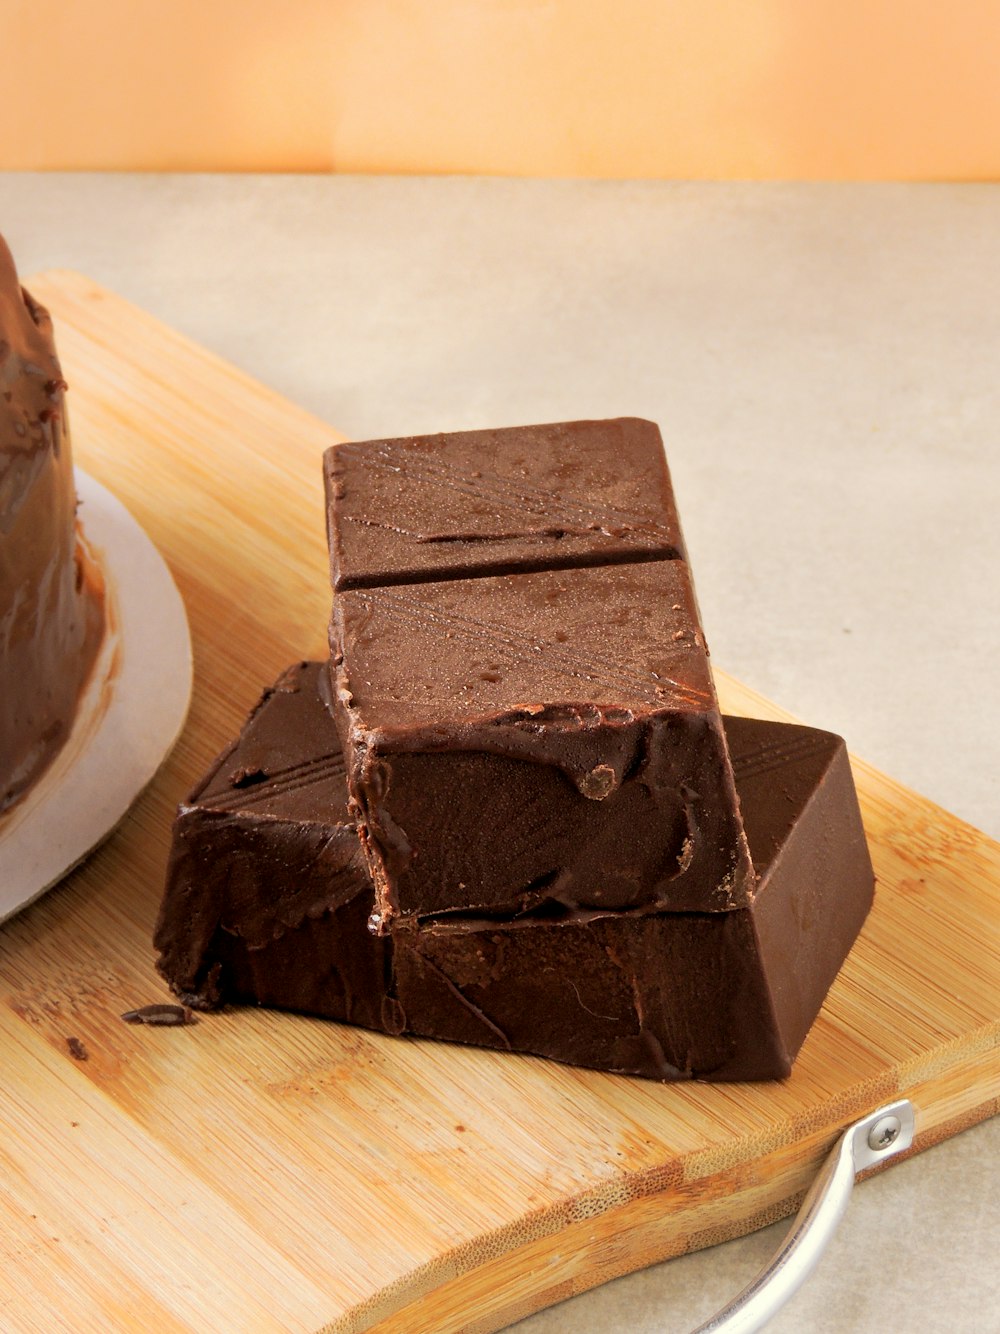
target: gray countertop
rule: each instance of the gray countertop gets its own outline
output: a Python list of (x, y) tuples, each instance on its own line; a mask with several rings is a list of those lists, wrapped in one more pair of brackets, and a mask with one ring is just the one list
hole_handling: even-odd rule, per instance
[[(993, 836), (1000, 828), (1000, 186), (675, 184), (428, 178), (0, 175), (0, 224), (23, 271), (70, 266), (113, 288), (356, 438), (590, 416), (645, 415), (664, 431), (713, 660), (808, 723), (843, 733), (854, 751)], [(994, 1119), (864, 1184), (819, 1270), (770, 1328), (778, 1331), (1000, 1331), (1000, 1120)], [(610, 1284), (517, 1325), (519, 1333), (684, 1331), (739, 1289), (778, 1242), (782, 1225)]]

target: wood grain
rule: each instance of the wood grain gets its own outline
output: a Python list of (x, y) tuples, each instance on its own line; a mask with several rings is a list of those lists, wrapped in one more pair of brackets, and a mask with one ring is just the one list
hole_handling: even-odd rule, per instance
[[(300, 1017), (248, 1010), (205, 1016), (194, 1027), (154, 1029), (124, 1025), (121, 1012), (167, 996), (153, 968), (150, 938), (161, 889), (172, 807), (236, 727), (261, 687), (289, 662), (323, 654), (328, 601), (320, 458), (334, 431), (78, 274), (47, 273), (29, 284), (54, 313), (67, 375), (77, 460), (126, 503), (165, 555), (188, 605), (195, 646), (195, 696), (189, 723), (173, 756), (110, 841), (60, 887), (0, 930), (0, 1027), (5, 1055), (1, 1092), (0, 1327), (12, 1331), (272, 1331), (489, 1332), (552, 1302), (640, 1266), (759, 1227), (793, 1210), (823, 1154), (846, 1123), (894, 1095), (917, 1103), (917, 1151), (995, 1112), (1000, 1098), (1000, 846), (864, 764), (855, 767), (879, 882), (875, 908), (787, 1082), (763, 1085), (663, 1086), (490, 1052), (384, 1037)], [(720, 672), (719, 687), (726, 710), (776, 718), (787, 716)], [(67, 1038), (83, 1042), (89, 1059), (73, 1059)]]

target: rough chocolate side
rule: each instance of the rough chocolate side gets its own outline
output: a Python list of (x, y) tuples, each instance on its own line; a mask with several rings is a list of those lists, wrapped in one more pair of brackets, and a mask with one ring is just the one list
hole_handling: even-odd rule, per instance
[[(202, 1008), (236, 996), (381, 1028), (384, 944), (367, 931), (371, 891), (356, 831), (347, 816), (347, 790), (336, 732), (318, 693), (319, 665), (303, 663), (289, 669), (256, 706), (237, 741), (225, 751), (177, 813), (167, 887), (154, 937), (161, 971), (187, 1003)], [(331, 930), (342, 946), (330, 957), (309, 950), (313, 923), (324, 946)]]
[(10, 252), (0, 237), (0, 812), (18, 798), (38, 777), (68, 735), (80, 692), (95, 658), (104, 623), (101, 602), (87, 584), (76, 532), (76, 501), (69, 433), (65, 413), (65, 385), (55, 350), (50, 316), (19, 284)]
[(652, 422), (626, 417), (607, 421), (583, 421), (349, 443), (333, 447), (325, 457), (332, 582), (335, 590), (639, 560), (684, 558), (684, 545), (659, 431)]
[(545, 1056), (570, 1063), (654, 1078), (758, 1079), (784, 1076), (860, 926), (871, 900), (872, 877), (842, 741), (827, 733), (788, 725), (725, 719), (758, 887), (752, 906), (725, 913), (624, 914), (567, 909), (552, 919), (449, 921), (383, 938), (366, 929), (374, 897), (349, 819), (335, 727), (321, 698), (321, 666), (303, 663), (286, 674), (179, 813), (156, 941), (161, 973), (188, 1003), (254, 1002), (339, 1019), (393, 1034), (408, 1033)]
[(572, 1064), (663, 1080), (749, 1080), (784, 1077), (790, 1071), (792, 1054), (783, 1048), (747, 909), (720, 914), (572, 915), (561, 921), (432, 928), (398, 933), (394, 941), (394, 992), (412, 1034), (535, 1054)]

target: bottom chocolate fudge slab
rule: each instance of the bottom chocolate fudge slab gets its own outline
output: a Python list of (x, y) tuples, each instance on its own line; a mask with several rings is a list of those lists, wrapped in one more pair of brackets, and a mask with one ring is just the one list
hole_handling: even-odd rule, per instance
[(345, 1021), (392, 1034), (410, 1034), (540, 1055), (574, 1064), (659, 1079), (762, 1079), (784, 1077), (870, 907), (873, 878), (844, 743), (832, 734), (798, 726), (727, 717), (726, 732), (757, 882), (751, 906), (722, 913), (625, 914), (584, 912), (501, 923), (481, 918), (376, 936), (367, 929), (374, 898), (355, 831), (348, 819), (346, 781), (334, 723), (319, 694), (322, 665), (306, 662), (290, 669), (266, 694), (235, 741), (179, 811), (156, 940), (161, 974), (184, 1001), (206, 1009), (229, 1002), (262, 1004)]

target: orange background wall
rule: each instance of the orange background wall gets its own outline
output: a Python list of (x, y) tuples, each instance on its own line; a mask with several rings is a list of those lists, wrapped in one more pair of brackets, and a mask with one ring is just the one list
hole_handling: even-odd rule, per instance
[(628, 0), (0, 0), (0, 168), (493, 172), (517, 174), (675, 177), (969, 179), (1000, 178), (1000, 0)]

